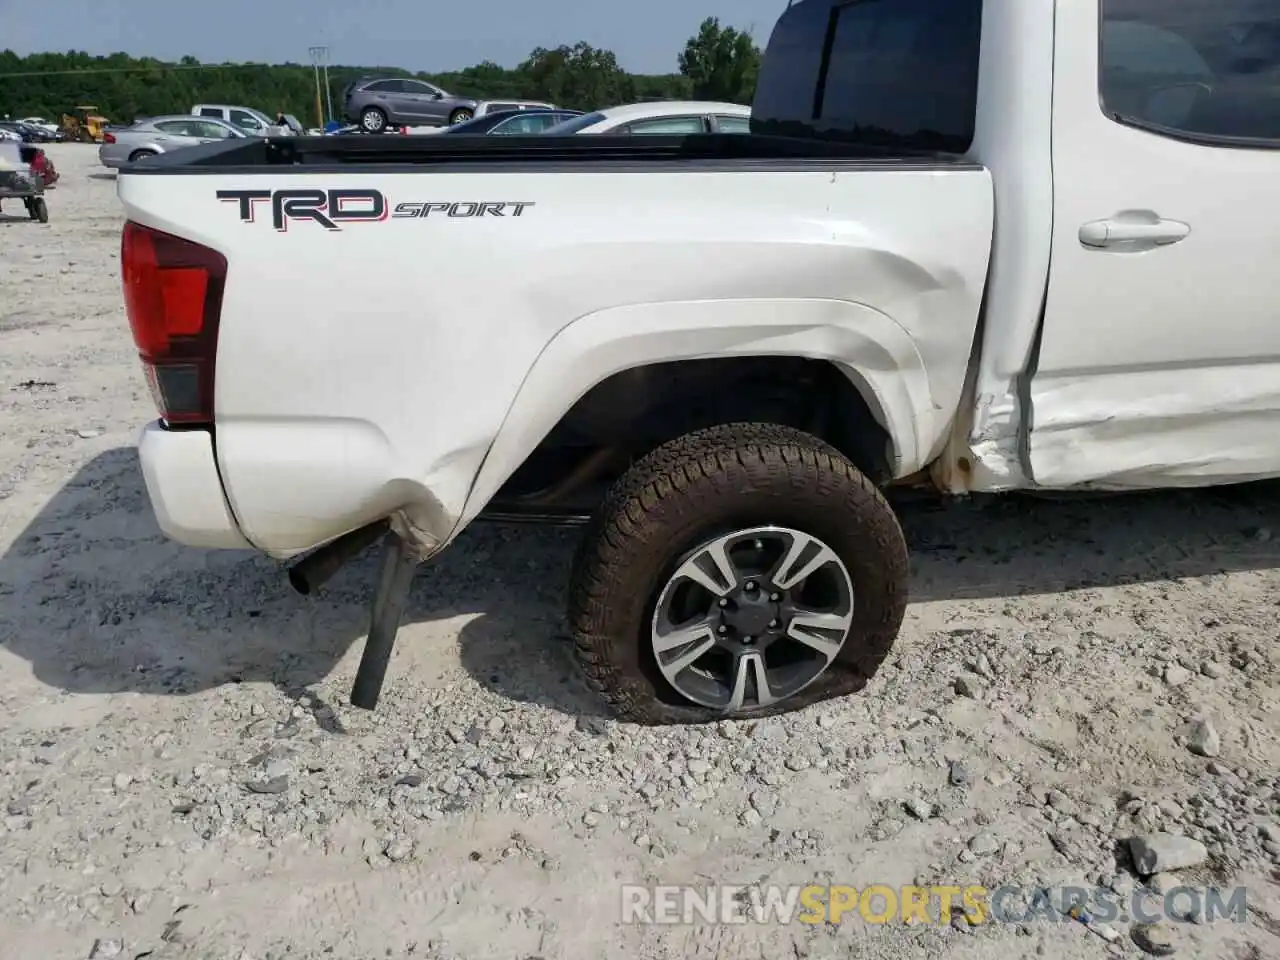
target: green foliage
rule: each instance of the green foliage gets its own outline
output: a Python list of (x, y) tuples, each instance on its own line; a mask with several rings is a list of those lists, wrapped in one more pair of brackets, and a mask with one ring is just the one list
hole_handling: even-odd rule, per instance
[[(281, 111), (294, 114), (307, 125), (317, 123), (314, 71), (310, 64), (202, 64), (190, 56), (173, 63), (119, 53), (97, 57), (81, 51), (33, 54), (24, 58), (7, 49), (0, 51), (0, 116), (40, 116), (56, 121), (79, 105), (92, 105), (113, 122), (127, 122), (137, 117), (187, 112), (198, 102), (249, 105), (271, 115)], [(537, 48), (514, 70), (488, 61), (456, 72), (440, 74), (417, 73), (386, 66), (329, 67), (330, 91), (335, 111), (340, 111), (342, 90), (350, 82), (363, 75), (412, 76), (434, 83), (453, 93), (487, 99), (539, 99), (578, 109), (592, 109), (644, 99), (684, 99), (698, 90), (733, 89), (734, 95), (716, 98), (751, 102), (746, 70), (748, 55), (738, 50), (741, 37), (759, 59), (750, 38), (710, 21), (714, 29), (706, 42), (707, 23), (681, 58), (682, 68), (690, 50), (695, 51), (696, 69), (684, 69), (684, 75), (632, 75), (621, 69), (613, 53), (582, 42), (553, 49)], [(725, 57), (719, 49), (728, 34), (732, 56)]]
[(700, 99), (734, 102), (748, 104), (752, 101), (759, 71), (761, 53), (750, 35), (730, 27), (722, 27), (717, 18), (707, 18), (700, 26), (698, 34), (690, 38), (679, 58), (680, 71), (690, 82), (693, 97)]

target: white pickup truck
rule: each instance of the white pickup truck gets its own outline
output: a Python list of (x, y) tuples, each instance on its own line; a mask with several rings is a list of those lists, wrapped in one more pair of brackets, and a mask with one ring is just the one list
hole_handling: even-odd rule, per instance
[(378, 538), (387, 546), (353, 704), (375, 706), (414, 565), (446, 548), (477, 516), (586, 523), (570, 589), (569, 618), (588, 682), (626, 719), (654, 724), (773, 714), (859, 688), (887, 655), (903, 619), (910, 570), (904, 538), (880, 487), (926, 481), (943, 492), (1152, 488), (1218, 484), (1280, 475), (1280, 3), (1261, 0), (800, 0), (780, 17), (766, 51), (749, 135), (462, 138), (292, 138), (220, 142), (134, 165), (118, 179), (127, 218), (122, 257), (127, 312), (161, 416), (141, 433), (140, 459), (159, 524), (172, 539), (203, 548), (255, 548), (279, 559), (301, 557), (290, 577), (305, 593)]

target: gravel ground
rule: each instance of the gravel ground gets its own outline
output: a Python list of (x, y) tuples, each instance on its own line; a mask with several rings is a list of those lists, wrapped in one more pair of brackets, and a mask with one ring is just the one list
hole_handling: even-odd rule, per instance
[[(1280, 546), (1280, 486), (1065, 502), (1010, 499), (902, 507), (915, 558), (914, 599), (895, 659), (862, 695), (765, 723), (691, 729), (639, 729), (608, 720), (574, 675), (560, 612), (573, 533), (477, 527), (419, 578), (382, 707), (371, 717), (345, 704), (364, 629), (374, 558), (355, 563), (316, 599), (295, 597), (277, 564), (251, 554), (199, 552), (168, 543), (155, 528), (132, 447), (138, 427), (153, 416), (119, 301), (116, 186), (89, 146), (61, 145), (50, 151), (63, 175), (45, 228), (21, 219), (13, 202), (0, 215), (0, 922), (2, 958), (175, 957), (661, 958), (832, 957), (1083, 958), (1171, 951), (1186, 957), (1280, 958)], [(950, 925), (620, 926), (621, 883), (1001, 883), (1169, 888), (1171, 855), (1184, 883), (1248, 886), (1247, 923)], [(1154, 855), (1127, 841), (1156, 833)]]

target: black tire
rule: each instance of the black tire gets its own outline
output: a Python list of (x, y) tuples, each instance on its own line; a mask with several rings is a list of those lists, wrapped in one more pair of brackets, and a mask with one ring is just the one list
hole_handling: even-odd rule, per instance
[(37, 219), (41, 223), (46, 225), (49, 221), (49, 215), (47, 205), (43, 198), (37, 198), (33, 201), (31, 214), (33, 219)]
[(156, 156), (156, 152), (152, 150), (142, 149), (129, 154), (128, 162), (136, 162), (147, 157)]
[(375, 107), (368, 107), (361, 112), (360, 119), (360, 128), (368, 133), (383, 133), (388, 127), (388, 118), (385, 112)]
[(452, 112), (449, 117), (449, 124), (454, 125), (471, 120), (474, 116), (474, 112), (471, 109), (461, 108)]
[(587, 682), (622, 719), (645, 724), (703, 723), (726, 718), (724, 713), (686, 699), (662, 676), (650, 643), (649, 628), (657, 596), (681, 556), (701, 542), (720, 533), (757, 526), (787, 526), (823, 539), (844, 563), (855, 591), (854, 620), (842, 650), (823, 674), (788, 700), (735, 715), (739, 719), (776, 715), (860, 690), (880, 667), (898, 635), (905, 613), (909, 575), (908, 551), (898, 520), (876, 487), (834, 448), (801, 430), (768, 424), (746, 423), (706, 428), (665, 444), (635, 464), (612, 488), (587, 530), (574, 561), (569, 604), (570, 625)]

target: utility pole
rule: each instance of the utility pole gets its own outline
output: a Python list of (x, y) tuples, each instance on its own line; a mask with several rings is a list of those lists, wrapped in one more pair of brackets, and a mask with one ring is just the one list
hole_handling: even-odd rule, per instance
[(331, 94), (331, 85), (328, 72), (329, 64), (329, 59), (326, 52), (325, 62), (322, 67), (327, 115), (327, 122), (333, 121), (334, 117)]
[(313, 65), (315, 80), (315, 90), (318, 125), (322, 130), (326, 124), (321, 93), (321, 68), (324, 67), (325, 85), (327, 89), (329, 48), (323, 45), (310, 47), (309, 52)]

